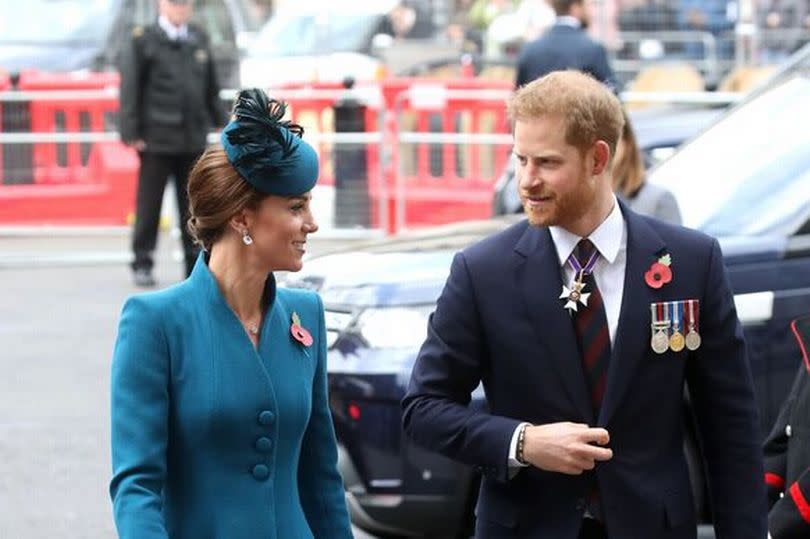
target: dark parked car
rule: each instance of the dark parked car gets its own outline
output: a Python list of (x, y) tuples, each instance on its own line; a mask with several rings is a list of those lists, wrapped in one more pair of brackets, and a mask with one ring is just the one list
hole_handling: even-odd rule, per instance
[[(61, 0), (57, 2), (42, 0), (28, 0), (22, 4), (9, 1), (0, 2), (0, 19), (3, 29), (0, 33), (0, 70), (12, 73), (30, 69), (45, 71), (68, 72), (81, 70), (98, 71), (114, 68), (117, 55), (125, 38), (130, 37), (133, 26), (148, 24), (157, 17), (157, 0)], [(245, 35), (256, 31), (259, 22), (252, 13), (246, 0), (195, 0), (194, 21), (209, 33), (222, 88), (237, 88), (239, 81), (239, 52), (237, 44)]]
[[(694, 136), (711, 124), (724, 112), (723, 108), (693, 107), (658, 107), (633, 111), (629, 114), (647, 170), (651, 169), (671, 155), (680, 144)], [(496, 184), (493, 199), (493, 215), (522, 212), (522, 208), (518, 195), (515, 171), (516, 159), (511, 155), (506, 168)]]
[[(413, 444), (402, 435), (399, 404), (426, 329), (427, 319), (449, 271), (452, 255), (459, 249), (522, 218), (517, 214), (486, 221), (465, 223), (412, 233), (307, 261), (304, 272), (292, 275), (289, 284), (320, 289), (327, 309), (327, 327), (330, 336), (329, 365), (330, 401), (341, 448), (340, 461), (354, 523), (368, 530), (422, 536), (469, 537), (478, 478), (472, 470)], [(761, 418), (762, 433), (767, 433), (788, 390), (800, 356), (790, 335), (789, 320), (810, 312), (810, 129), (810, 52), (802, 60), (731, 111), (652, 172), (649, 180), (669, 187), (678, 199), (686, 224), (719, 237), (746, 337)], [(696, 455), (699, 441), (691, 436), (685, 449), (691, 467), (696, 503), (705, 522), (711, 521), (702, 470)], [(472, 406), (486, 406), (481, 391), (474, 395)], [(691, 421), (685, 406), (685, 424)]]

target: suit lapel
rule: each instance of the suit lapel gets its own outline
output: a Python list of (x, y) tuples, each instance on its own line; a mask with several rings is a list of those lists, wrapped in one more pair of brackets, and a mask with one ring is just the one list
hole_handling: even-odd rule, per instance
[(560, 378), (563, 386), (580, 414), (583, 421), (593, 423), (593, 413), (586, 386), (576, 339), (571, 318), (558, 299), (562, 284), (562, 276), (557, 253), (550, 235), (547, 229), (528, 226), (515, 247), (518, 258), (516, 269), (516, 280), (519, 284), (529, 317), (541, 343), (546, 349), (544, 354)]
[(618, 326), (616, 331), (609, 370), (606, 391), (600, 412), (598, 425), (606, 425), (624, 395), (638, 365), (648, 354), (650, 334), (650, 304), (660, 300), (653, 289), (645, 283), (644, 275), (666, 245), (645, 219), (628, 209), (625, 205), (620, 203), (627, 227), (627, 258), (622, 301)]

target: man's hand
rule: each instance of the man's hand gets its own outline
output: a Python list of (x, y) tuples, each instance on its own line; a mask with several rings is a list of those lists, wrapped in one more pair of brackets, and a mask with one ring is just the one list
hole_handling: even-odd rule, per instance
[(523, 456), (526, 462), (538, 468), (548, 471), (577, 475), (594, 468), (597, 461), (606, 461), (612, 458), (612, 450), (604, 446), (609, 443), (609, 434), (604, 428), (591, 428), (584, 424), (564, 422), (526, 427)]

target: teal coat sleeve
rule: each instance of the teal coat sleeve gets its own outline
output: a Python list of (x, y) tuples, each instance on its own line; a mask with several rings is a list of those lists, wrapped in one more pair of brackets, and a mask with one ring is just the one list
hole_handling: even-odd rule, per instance
[(334, 428), (328, 405), (328, 396), (326, 362), (326, 335), (323, 306), (320, 297), (315, 295), (319, 320), (318, 329), (318, 360), (312, 388), (312, 413), (302, 443), (298, 477), (301, 502), (314, 537), (321, 539), (339, 539), (352, 537), (345, 501), (343, 484), (337, 468), (337, 450)]
[(123, 309), (113, 356), (111, 379), (111, 434), (113, 475), (110, 490), (119, 537), (123, 539), (169, 539), (162, 514), (162, 491), (166, 476), (166, 457), (168, 433), (169, 381), (169, 354), (159, 312), (155, 305), (135, 296), (127, 301)]

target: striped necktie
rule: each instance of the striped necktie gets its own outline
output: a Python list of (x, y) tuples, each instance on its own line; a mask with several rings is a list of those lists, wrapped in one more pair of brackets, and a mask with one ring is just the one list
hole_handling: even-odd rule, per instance
[[(578, 310), (574, 317), (574, 324), (584, 371), (593, 406), (595, 417), (598, 417), (599, 411), (605, 391), (611, 352), (610, 337), (603, 300), (595, 279), (593, 273), (586, 273), (583, 280), (586, 285), (584, 292), (590, 292), (587, 306)], [(589, 239), (581, 239), (574, 251), (574, 255), (583, 268), (596, 251), (595, 247)]]

